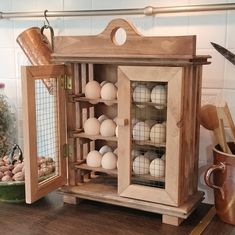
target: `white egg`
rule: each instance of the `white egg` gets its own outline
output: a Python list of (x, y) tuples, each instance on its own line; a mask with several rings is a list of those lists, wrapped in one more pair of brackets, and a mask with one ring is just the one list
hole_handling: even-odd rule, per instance
[[(148, 88), (144, 85), (138, 85), (134, 88), (133, 95), (133, 100), (136, 102), (149, 102), (150, 100), (151, 93), (149, 88)], [(144, 108), (146, 106), (144, 105), (136, 105), (140, 108)]]
[(156, 152), (152, 151), (148, 151), (144, 153), (144, 156), (148, 157), (150, 160), (150, 161), (154, 159), (159, 157), (159, 156)]
[(101, 90), (100, 84), (96, 81), (93, 80), (93, 81), (88, 82), (85, 87), (85, 97), (89, 98), (90, 99), (98, 99), (100, 98)]
[(150, 133), (150, 139), (152, 142), (158, 144), (167, 142), (166, 141), (166, 125), (158, 123), (156, 124), (151, 128)]
[[(151, 102), (161, 104), (166, 104), (167, 102), (167, 91), (166, 86), (162, 85), (157, 85), (152, 89), (151, 94)], [(158, 109), (162, 109), (165, 107), (162, 105), (156, 105), (155, 107)]]
[(113, 100), (117, 98), (117, 89), (115, 85), (109, 82), (107, 83), (106, 83), (102, 86), (101, 91), (101, 98), (105, 100)]
[(149, 140), (150, 133), (150, 129), (149, 125), (144, 122), (139, 122), (135, 124), (133, 128), (133, 139), (139, 141), (145, 141)]
[(115, 136), (115, 132), (116, 126), (115, 122), (111, 119), (107, 119), (103, 121), (100, 126), (100, 134), (105, 137), (110, 137)]
[(149, 169), (151, 176), (158, 177), (164, 177), (165, 173), (165, 161), (159, 158), (154, 159), (153, 161), (151, 161)]
[(88, 135), (99, 135), (100, 131), (100, 123), (97, 118), (90, 118), (86, 120), (84, 124), (84, 132)]
[(103, 155), (108, 152), (113, 152), (112, 148), (107, 145), (105, 145), (101, 147), (99, 151), (101, 154), (102, 155)]
[(106, 153), (105, 153), (102, 158), (101, 163), (102, 167), (105, 169), (116, 169), (117, 165), (117, 157), (114, 153), (110, 152)]
[(101, 165), (102, 156), (98, 151), (94, 150), (92, 151), (90, 151), (87, 156), (86, 158), (86, 162), (89, 167), (100, 167)]
[(134, 174), (140, 175), (144, 174), (148, 174), (149, 172), (150, 161), (149, 158), (148, 158), (143, 155), (140, 155), (136, 157), (133, 162), (133, 170)]
[(99, 118), (98, 119), (101, 124), (104, 120), (108, 119), (108, 117), (107, 116), (103, 114), (104, 115), (99, 116)]

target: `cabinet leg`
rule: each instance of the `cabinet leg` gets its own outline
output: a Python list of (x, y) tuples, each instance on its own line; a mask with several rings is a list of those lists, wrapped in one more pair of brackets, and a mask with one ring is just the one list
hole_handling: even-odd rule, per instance
[(177, 217), (173, 216), (166, 215), (162, 215), (162, 222), (166, 224), (175, 225), (173, 226), (178, 226), (182, 223), (184, 219), (182, 218)]
[(74, 205), (79, 204), (80, 200), (80, 199), (75, 196), (67, 195), (63, 195), (63, 199), (64, 203), (73, 204)]

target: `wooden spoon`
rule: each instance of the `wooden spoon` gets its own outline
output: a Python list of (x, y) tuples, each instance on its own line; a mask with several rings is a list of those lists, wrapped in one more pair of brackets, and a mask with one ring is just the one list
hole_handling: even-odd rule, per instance
[(210, 104), (209, 104), (202, 106), (200, 111), (201, 125), (205, 128), (213, 131), (217, 142), (221, 147), (224, 153), (231, 153), (231, 151), (227, 145), (224, 133), (224, 126), (222, 121), (218, 119), (217, 110), (215, 106)]

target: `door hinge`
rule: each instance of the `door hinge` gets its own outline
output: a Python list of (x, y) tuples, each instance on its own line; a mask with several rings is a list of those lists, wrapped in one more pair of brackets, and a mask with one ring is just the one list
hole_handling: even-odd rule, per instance
[(63, 155), (66, 159), (67, 158), (70, 156), (71, 152), (70, 145), (68, 144), (64, 144), (63, 147)]
[(66, 74), (62, 75), (61, 74), (60, 80), (61, 88), (68, 90), (71, 90), (72, 88), (72, 77)]

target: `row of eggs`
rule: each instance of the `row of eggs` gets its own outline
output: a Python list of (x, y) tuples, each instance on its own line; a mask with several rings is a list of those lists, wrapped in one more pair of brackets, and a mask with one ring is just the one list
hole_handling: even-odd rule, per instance
[(90, 135), (98, 135), (100, 134), (101, 136), (108, 137), (118, 136), (118, 128), (114, 118), (114, 120), (113, 120), (109, 118), (105, 115), (101, 115), (98, 119), (93, 117), (88, 119), (84, 122), (84, 130), (85, 134)]
[[(150, 102), (159, 104), (154, 107), (158, 109), (163, 109), (167, 101), (167, 90), (166, 86), (162, 85), (157, 85), (155, 86), (151, 89), (147, 86), (143, 84), (139, 84), (134, 88), (133, 95), (133, 100), (136, 102)], [(136, 105), (140, 108), (144, 108), (146, 106), (142, 105)]]
[[(167, 98), (167, 91), (166, 86), (162, 85), (157, 85), (155, 86), (151, 89), (147, 86), (143, 84), (139, 84), (134, 87), (133, 94), (133, 100), (136, 102), (151, 102), (161, 104), (166, 104)], [(117, 87), (113, 83), (105, 81), (98, 83), (98, 82), (94, 80), (89, 82), (85, 85), (85, 97), (89, 99), (97, 99), (101, 98), (104, 100), (113, 100), (117, 98)], [(156, 105), (155, 107), (159, 109), (163, 109), (165, 107), (161, 105)], [(145, 106), (143, 105), (136, 105), (140, 108), (142, 108)]]
[(117, 167), (117, 149), (113, 151), (112, 148), (106, 145), (105, 145), (101, 147), (99, 151), (95, 150), (90, 151), (87, 156), (86, 158), (86, 162), (89, 167), (102, 167), (102, 168), (110, 170), (118, 168)]
[(145, 122), (143, 121), (138, 122), (135, 124), (134, 124), (132, 133), (133, 135), (133, 139), (139, 141), (147, 141), (149, 140), (154, 143), (158, 144), (165, 143), (166, 139), (166, 122), (160, 123), (156, 123), (156, 121), (152, 120), (146, 120)]
[[(143, 121), (132, 122), (133, 126), (132, 135), (134, 140), (141, 141), (147, 141), (149, 140), (154, 143), (161, 144), (159, 143), (164, 143), (166, 139), (166, 124), (165, 122), (161, 123), (156, 123), (156, 121), (152, 120), (147, 120), (145, 122)], [(109, 118), (105, 115), (101, 115), (98, 119), (93, 117), (88, 119), (84, 122), (84, 130), (85, 134), (90, 135), (99, 135), (106, 137), (110, 137), (117, 136), (118, 138), (118, 127), (115, 121), (115, 119), (113, 120)]]
[(147, 175), (149, 174), (154, 177), (164, 177), (165, 173), (165, 160), (161, 158), (156, 158), (152, 160), (148, 157), (144, 155), (139, 155), (134, 159), (133, 164), (133, 170), (134, 174), (139, 175)]
[[(150, 152), (147, 152), (144, 154), (137, 155), (134, 159), (133, 164), (133, 173), (137, 175), (145, 175), (150, 174), (151, 176), (158, 177), (163, 177), (165, 174), (165, 160), (164, 155), (161, 159), (153, 155), (152, 156)], [(87, 155), (86, 160), (87, 165), (90, 167), (101, 167), (105, 169), (112, 170), (117, 168), (117, 159), (118, 161), (117, 154), (117, 149), (113, 151), (109, 146), (105, 145), (99, 150), (100, 151), (94, 150), (90, 151)], [(137, 152), (131, 154), (133, 154), (138, 153), (138, 149)]]
[(104, 81), (102, 83), (98, 83), (98, 82), (94, 80), (89, 82), (85, 85), (85, 97), (89, 99), (97, 99), (101, 98), (105, 100), (113, 100), (117, 98), (117, 88), (114, 84), (110, 82)]

